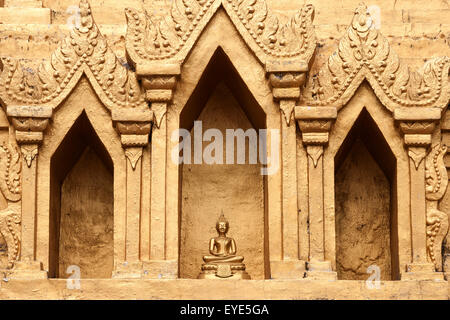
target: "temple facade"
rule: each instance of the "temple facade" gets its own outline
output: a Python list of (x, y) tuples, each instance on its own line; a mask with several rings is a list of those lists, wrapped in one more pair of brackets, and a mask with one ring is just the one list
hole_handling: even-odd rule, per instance
[(127, 1), (0, 0), (0, 273), (0, 299), (30, 298), (253, 299), (450, 299), (449, 169), (450, 115), (446, 110), (450, 99), (450, 42), (449, 6), (446, 1), (430, 0), (426, 7), (414, 1), (374, 1), (365, 5), (355, 1), (245, 0), (131, 0)]

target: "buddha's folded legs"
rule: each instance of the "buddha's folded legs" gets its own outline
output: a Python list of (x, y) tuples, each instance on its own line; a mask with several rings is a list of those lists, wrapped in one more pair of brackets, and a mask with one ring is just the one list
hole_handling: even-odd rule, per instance
[(240, 256), (229, 256), (225, 257), (213, 256), (204, 256), (203, 259), (205, 263), (242, 263), (242, 262), (244, 259), (244, 257)]

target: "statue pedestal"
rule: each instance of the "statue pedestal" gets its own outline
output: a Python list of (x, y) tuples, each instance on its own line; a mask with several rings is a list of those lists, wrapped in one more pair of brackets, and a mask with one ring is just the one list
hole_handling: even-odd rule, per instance
[(222, 263), (218, 262), (213, 264), (202, 264), (202, 272), (199, 274), (198, 279), (223, 279), (244, 280), (250, 280), (251, 278), (249, 274), (244, 270), (246, 269), (245, 264), (241, 263)]

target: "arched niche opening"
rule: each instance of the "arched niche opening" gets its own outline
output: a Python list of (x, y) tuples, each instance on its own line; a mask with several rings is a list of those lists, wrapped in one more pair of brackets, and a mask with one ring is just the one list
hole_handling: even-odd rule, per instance
[(395, 280), (399, 279), (397, 215), (396, 158), (369, 112), (364, 108), (362, 110), (335, 157), (335, 182), (336, 260), (338, 279), (343, 280), (366, 280), (372, 274), (380, 272), (381, 280)]
[(94, 130), (84, 110), (66, 135), (51, 159), (50, 231), (49, 258), (49, 277), (56, 278), (67, 278), (72, 274), (67, 272), (68, 267), (73, 265), (80, 267), (80, 278), (110, 278), (113, 266), (113, 163), (107, 151)]
[[(237, 245), (237, 254), (244, 256), (247, 269), (253, 280), (268, 278), (268, 261), (266, 193), (266, 176), (262, 175), (259, 153), (261, 145), (259, 141), (260, 129), (266, 128), (266, 115), (240, 77), (226, 53), (219, 47), (215, 52), (193, 92), (180, 114), (180, 127), (190, 132), (191, 140), (190, 163), (184, 162), (180, 167), (181, 188), (180, 193), (180, 271), (180, 278), (196, 278), (201, 270), (202, 256), (209, 254), (209, 239), (218, 235), (215, 229), (216, 222), (222, 211), (231, 224), (228, 236), (235, 238)], [(239, 164), (236, 153), (240, 150), (236, 139), (228, 141), (234, 144), (234, 152), (229, 154), (229, 159), (234, 158), (233, 164), (227, 164), (227, 128), (253, 133), (256, 138), (258, 153), (257, 164), (249, 160), (250, 138), (245, 138), (245, 161)], [(222, 156), (214, 151), (210, 154), (219, 158), (219, 163), (208, 164), (206, 158), (202, 157), (211, 143), (215, 142), (216, 138), (203, 142), (199, 149), (195, 144), (195, 134), (206, 134), (211, 129), (215, 129), (223, 138), (223, 146), (217, 149), (223, 152)], [(195, 155), (201, 158), (201, 164), (195, 164)], [(179, 153), (185, 157), (186, 149)], [(202, 127), (200, 132), (199, 127), (200, 121)]]

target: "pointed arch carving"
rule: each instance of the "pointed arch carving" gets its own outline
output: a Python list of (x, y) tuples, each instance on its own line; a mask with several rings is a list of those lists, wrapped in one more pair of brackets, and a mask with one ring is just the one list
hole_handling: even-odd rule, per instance
[(267, 60), (281, 60), (285, 59), (305, 61), (306, 65), (313, 55), (316, 46), (314, 29), (312, 25), (314, 14), (314, 9), (312, 5), (306, 5), (287, 21), (283, 22), (269, 9), (265, 0), (174, 0), (170, 8), (164, 7), (165, 16), (159, 17), (151, 14), (149, 8), (144, 8), (143, 12), (128, 8), (125, 11), (128, 23), (126, 44), (127, 52), (133, 64), (137, 65), (152, 61), (169, 61), (173, 63), (183, 63), (201, 33), (217, 10), (222, 6), (232, 20), (242, 37), (257, 56), (261, 63), (265, 64)]
[(133, 71), (122, 65), (108, 45), (106, 40), (101, 34), (94, 21), (89, 3), (85, 0), (80, 0), (80, 25), (75, 27), (67, 37), (52, 54), (50, 59), (43, 62), (35, 70), (10, 57), (2, 58), (3, 70), (0, 76), (0, 96), (6, 105), (31, 105), (36, 106), (43, 105), (50, 106), (54, 109), (67, 97), (77, 84), (83, 74), (85, 74), (93, 86), (102, 103), (110, 110), (117, 108), (147, 108), (141, 89)]
[(361, 4), (356, 10), (351, 23), (345, 35), (340, 41), (338, 48), (329, 58), (325, 64), (316, 75), (310, 76), (303, 92), (304, 104), (317, 106), (328, 105), (334, 105), (340, 108), (348, 102), (364, 79), (367, 79), (377, 96), (386, 107), (391, 111), (398, 107), (438, 107), (442, 109), (446, 107), (450, 97), (448, 76), (450, 65), (450, 58), (444, 56), (427, 61), (421, 69), (416, 72), (411, 71), (407, 65), (403, 63), (380, 32), (374, 28), (373, 21), (365, 5)]

